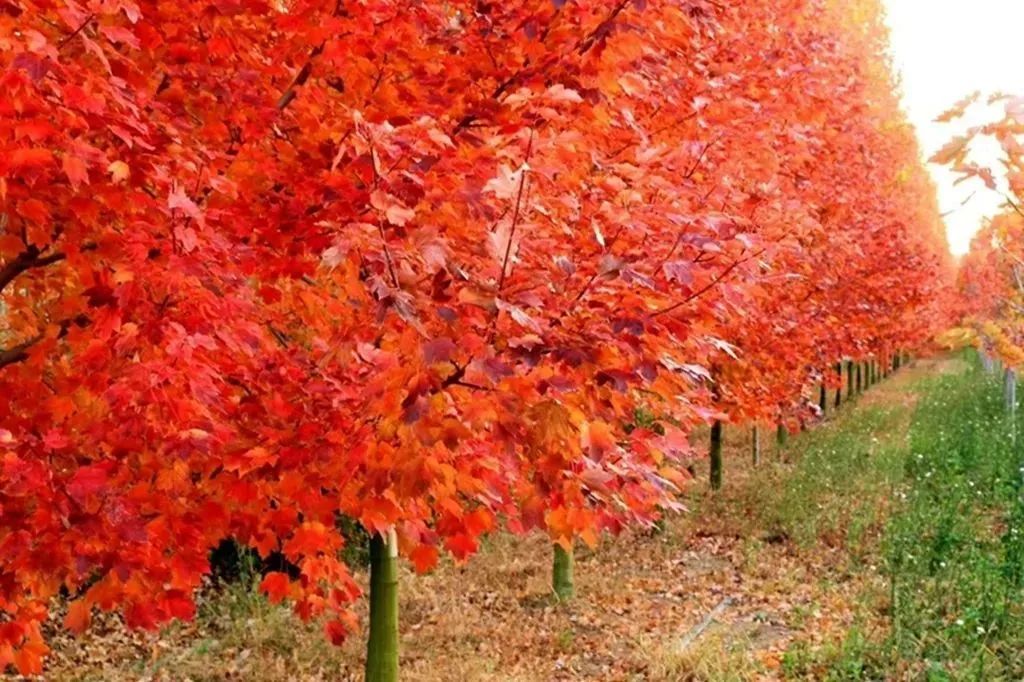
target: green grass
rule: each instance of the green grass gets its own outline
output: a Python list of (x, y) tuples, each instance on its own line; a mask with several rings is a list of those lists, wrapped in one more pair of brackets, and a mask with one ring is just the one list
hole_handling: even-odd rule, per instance
[(761, 505), (763, 522), (806, 548), (821, 540), (831, 545), (845, 545), (857, 555), (867, 530), (880, 522), (878, 500), (891, 488), (900, 470), (899, 446), (878, 441), (874, 435), (899, 429), (900, 409), (896, 407), (868, 407), (856, 411), (856, 417), (803, 435), (794, 445), (802, 451), (794, 468), (781, 474), (774, 489), (762, 488), (768, 496)]
[[(868, 680), (1024, 680), (1024, 513), (1021, 438), (1014, 439), (1014, 430), (1024, 435), (1023, 425), (1005, 414), (999, 380), (982, 372), (974, 361), (966, 372), (927, 378), (916, 389), (920, 395), (906, 443), (886, 444), (864, 464), (878, 471), (857, 471), (853, 463), (863, 455), (864, 444), (839, 439), (849, 447), (829, 463), (818, 461), (813, 447), (782, 495), (777, 512), (781, 522), (817, 535), (843, 515), (854, 520), (845, 526), (850, 540), (864, 524), (867, 512), (857, 500), (864, 488), (887, 484), (892, 488), (876, 557), (884, 569), (887, 586), (885, 629), (870, 628), (871, 616), (865, 615), (864, 626), (853, 629), (842, 644), (813, 649), (797, 644), (786, 654), (784, 670), (792, 679)], [(802, 493), (821, 500), (822, 490), (836, 484), (850, 486), (851, 494), (839, 494), (820, 509), (820, 519), (809, 519), (789, 497)]]

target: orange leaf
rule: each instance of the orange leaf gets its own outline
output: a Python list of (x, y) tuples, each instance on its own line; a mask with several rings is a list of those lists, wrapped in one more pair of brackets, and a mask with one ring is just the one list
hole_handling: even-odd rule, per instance
[(88, 628), (91, 621), (91, 604), (85, 599), (78, 599), (70, 603), (64, 622), (65, 627), (74, 633), (79, 634)]
[(289, 593), (291, 583), (287, 574), (280, 572), (269, 572), (263, 579), (260, 584), (259, 589), (266, 594), (270, 602), (274, 604), (280, 603)]
[(439, 557), (439, 553), (436, 547), (428, 545), (419, 545), (409, 553), (409, 558), (414, 566), (417, 573), (422, 574), (429, 572), (436, 566)]

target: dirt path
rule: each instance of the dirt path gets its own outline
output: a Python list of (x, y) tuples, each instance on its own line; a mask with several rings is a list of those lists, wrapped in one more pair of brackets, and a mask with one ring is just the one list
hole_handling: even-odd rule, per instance
[[(765, 464), (755, 472), (749, 462), (749, 441), (744, 432), (726, 432), (726, 489), (713, 496), (698, 482), (688, 497), (692, 511), (670, 521), (661, 534), (629, 534), (604, 542), (595, 552), (579, 549), (577, 571), (578, 599), (567, 605), (552, 603), (549, 586), (550, 548), (543, 538), (492, 537), (481, 555), (464, 567), (447, 564), (428, 577), (404, 576), (402, 590), (402, 679), (411, 681), (472, 680), (532, 681), (563, 680), (741, 680), (780, 679), (786, 651), (798, 643), (810, 646), (840, 639), (863, 608), (884, 610), (882, 582), (872, 561), (871, 542), (884, 510), (858, 530), (857, 551), (851, 556), (851, 518), (816, 526), (812, 543), (788, 536), (763, 508), (766, 491), (781, 490), (799, 474), (798, 455), (810, 442), (823, 443), (858, 420), (870, 421), (868, 459), (885, 449), (898, 449), (914, 409), (914, 383), (930, 373), (959, 371), (955, 360), (924, 360), (883, 382), (808, 434), (793, 439), (782, 463), (774, 446), (765, 446)], [(207, 604), (197, 624), (176, 627), (157, 636), (126, 633), (115, 624), (80, 641), (59, 640), (50, 679), (287, 680), (361, 679), (359, 637), (339, 650), (324, 646), (318, 630), (297, 625), (287, 613), (235, 594)], [(879, 593), (878, 605), (859, 603), (864, 593)], [(780, 507), (779, 516), (815, 513)]]

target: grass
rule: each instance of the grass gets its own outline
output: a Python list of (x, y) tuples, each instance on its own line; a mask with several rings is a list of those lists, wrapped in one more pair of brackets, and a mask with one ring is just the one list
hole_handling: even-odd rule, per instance
[(268, 680), (325, 679), (342, 679), (350, 653), (330, 645), (315, 624), (306, 624), (296, 619), (288, 607), (270, 604), (257, 590), (258, 576), (243, 575), (236, 581), (225, 586), (211, 598), (201, 601), (194, 626), (174, 625), (163, 633), (162, 640), (176, 645), (155, 649), (151, 658), (135, 660), (129, 671), (140, 679), (170, 680), (187, 679), (197, 682), (212, 682), (227, 678)]
[(868, 680), (1024, 680), (1024, 588), (1024, 503), (1021, 496), (1022, 459), (1019, 418), (1007, 417), (996, 378), (983, 373), (974, 361), (966, 371), (926, 379), (918, 389), (920, 396), (905, 445), (881, 459), (892, 489), (876, 559), (884, 566), (885, 593), (865, 591), (864, 602), (883, 607), (884, 628), (877, 628), (877, 615), (867, 608), (842, 643), (815, 648), (797, 644), (787, 654), (785, 672), (793, 679)]

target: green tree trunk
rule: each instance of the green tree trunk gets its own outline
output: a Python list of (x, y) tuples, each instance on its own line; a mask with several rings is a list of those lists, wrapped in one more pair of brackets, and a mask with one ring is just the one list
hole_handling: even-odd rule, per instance
[(752, 428), (752, 463), (755, 468), (759, 466), (761, 453), (760, 432), (758, 425), (755, 424)]
[(780, 422), (777, 427), (777, 443), (780, 448), (785, 446), (787, 442), (788, 438), (788, 431), (784, 424), (785, 423)]
[(574, 573), (574, 556), (571, 550), (567, 551), (561, 544), (555, 543), (553, 555), (552, 588), (557, 598), (561, 601), (571, 600), (575, 596)]
[(398, 571), (397, 542), (393, 529), (386, 538), (376, 534), (370, 539), (370, 602), (369, 633), (365, 673), (365, 682), (398, 682)]
[(720, 490), (722, 483), (722, 423), (717, 420), (711, 425), (709, 458), (710, 462), (710, 485), (713, 490)]

